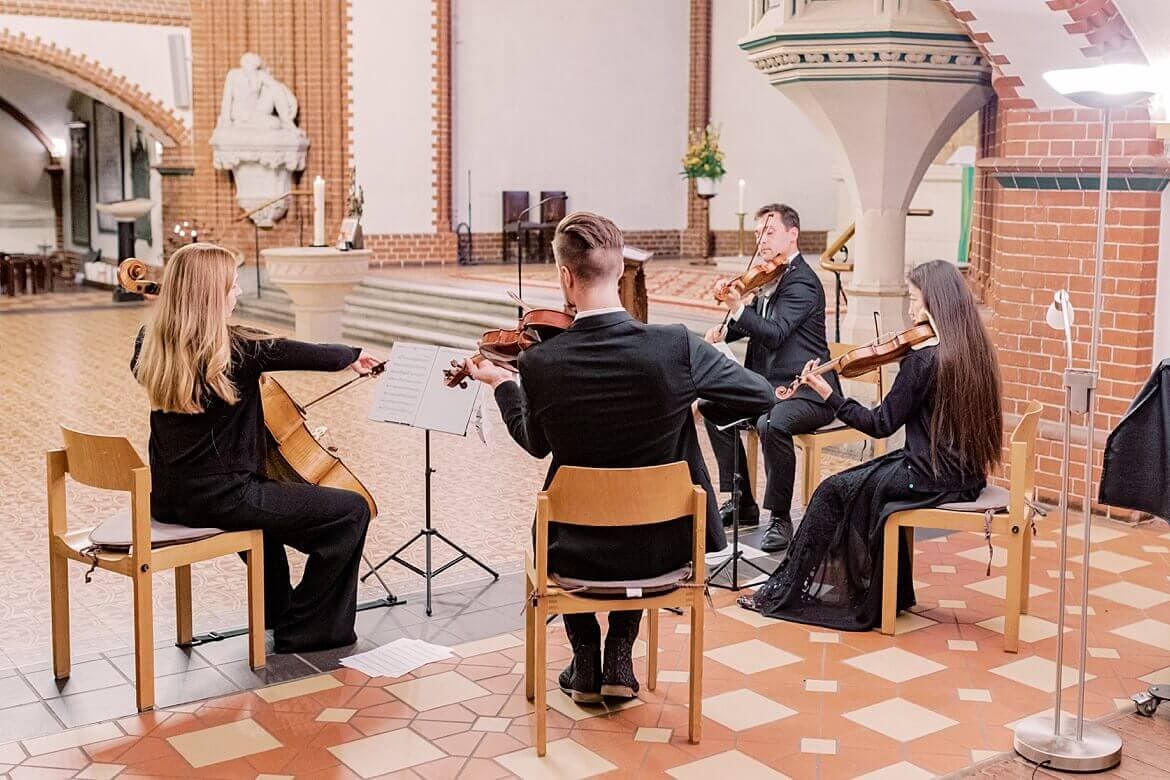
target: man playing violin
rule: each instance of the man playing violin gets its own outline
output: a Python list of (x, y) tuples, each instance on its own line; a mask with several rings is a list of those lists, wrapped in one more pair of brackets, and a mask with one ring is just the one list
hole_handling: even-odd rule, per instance
[[(785, 204), (767, 204), (756, 212), (757, 261), (760, 265), (788, 258), (779, 278), (757, 290), (755, 296), (741, 294), (737, 285), (720, 284), (726, 292), (722, 302), (729, 314), (726, 326), (713, 327), (705, 336), (710, 343), (748, 339), (745, 367), (767, 379), (773, 387), (789, 387), (809, 360), (829, 360), (825, 323), (826, 300), (822, 283), (798, 250), (800, 219), (795, 209)], [(761, 548), (769, 553), (785, 549), (794, 535), (790, 516), (796, 464), (793, 436), (817, 430), (834, 419), (833, 410), (806, 385), (756, 420), (764, 452), (767, 484), (762, 506), (771, 512), (771, 523), (762, 540)], [(734, 493), (737, 479), (740, 497), (739, 516), (741, 525), (757, 525), (760, 514), (746, 475), (733, 473), (734, 448), (739, 447), (738, 463), (747, 463), (739, 433), (735, 428), (720, 430), (716, 423), (727, 421), (727, 412), (714, 404), (699, 404), (718, 464), (721, 491)], [(733, 498), (720, 509), (725, 527), (731, 525)], [(839, 387), (835, 373), (824, 377), (835, 390)]]
[[(640, 467), (687, 461), (693, 482), (704, 487), (708, 495), (706, 536), (708, 551), (726, 548), (726, 538), (716, 515), (716, 504), (690, 408), (697, 399), (707, 399), (739, 416), (757, 417), (774, 405), (773, 387), (761, 377), (740, 366), (681, 325), (646, 325), (636, 320), (621, 306), (617, 283), (624, 269), (622, 234), (610, 219), (579, 211), (565, 217), (557, 226), (552, 244), (564, 298), (577, 312), (569, 329), (520, 353), (518, 375), (488, 361), (465, 360), (464, 369), (472, 378), (490, 385), (513, 440), (537, 458), (553, 455), (545, 484), (547, 488), (560, 465), (606, 468)], [(620, 528), (549, 525), (549, 572), (571, 578), (608, 581), (640, 579), (669, 573), (691, 563), (692, 518), (686, 517), (654, 525)], [(560, 677), (560, 686), (577, 702), (597, 702), (604, 696), (633, 698), (639, 690), (632, 666), (632, 649), (639, 627), (640, 611), (610, 611), (602, 664), (601, 631), (595, 614), (564, 615), (564, 625), (573, 649), (573, 661)]]

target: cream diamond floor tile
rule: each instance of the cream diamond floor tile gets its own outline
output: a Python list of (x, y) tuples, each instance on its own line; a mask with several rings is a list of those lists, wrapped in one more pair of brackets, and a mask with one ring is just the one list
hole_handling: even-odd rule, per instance
[(658, 677), (659, 682), (678, 683), (686, 683), (689, 679), (689, 673), (686, 671), (670, 670), (659, 670)]
[(736, 605), (733, 605), (716, 610), (718, 613), (725, 616), (746, 624), (754, 628), (759, 628), (778, 625), (781, 622), (761, 615), (757, 612), (744, 609)]
[(805, 682), (805, 690), (809, 692), (826, 693), (836, 693), (838, 690), (838, 682), (835, 680), (823, 680), (807, 679)]
[[(1094, 521), (1091, 530), (1091, 539), (1094, 544), (1106, 542), (1126, 536), (1125, 532), (1106, 527)], [(1068, 530), (1068, 535), (1070, 539), (1083, 540), (1084, 536), (1083, 522), (1077, 522), (1070, 522)], [(1054, 533), (1059, 534), (1058, 528)]]
[[(1139, 568), (1150, 565), (1148, 561), (1141, 559), (1107, 550), (1094, 550), (1090, 557), (1090, 567), (1116, 574), (1121, 574)], [(1081, 563), (1083, 556), (1078, 555), (1069, 558), (1072, 563)]]
[[(1046, 570), (1046, 575), (1051, 579), (1060, 579), (1060, 571), (1057, 569)], [(1067, 580), (1073, 580), (1077, 578), (1074, 572), (1066, 570), (1064, 577)]]
[(547, 700), (548, 706), (575, 721), (579, 721), (606, 715), (639, 706), (643, 704), (642, 700), (637, 698), (619, 701), (608, 700), (598, 704), (585, 706), (576, 703), (571, 698), (558, 688), (547, 691)]
[(992, 695), (990, 691), (985, 689), (967, 689), (961, 688), (957, 690), (959, 701), (992, 703)]
[(1120, 659), (1120, 654), (1116, 649), (1110, 648), (1088, 647), (1087, 651), (1090, 656), (1096, 658), (1101, 658), (1115, 660)]
[(668, 770), (667, 774), (679, 780), (710, 780), (715, 777), (739, 780), (790, 780), (789, 777), (737, 750), (731, 750)]
[(1092, 589), (1090, 593), (1139, 610), (1146, 610), (1170, 601), (1170, 594), (1133, 583), (1121, 581)]
[(935, 773), (929, 771), (908, 762), (904, 761), (858, 776), (853, 780), (931, 780), (936, 777)]
[(505, 732), (511, 724), (511, 719), (509, 718), (483, 716), (476, 719), (470, 728), (475, 731), (498, 732)]
[(886, 649), (857, 656), (844, 661), (845, 664), (895, 683), (904, 682), (944, 670), (946, 666), (896, 647)]
[(113, 722), (106, 722), (72, 729), (56, 734), (24, 740), (22, 744), (31, 756), (37, 756), (87, 744), (117, 738), (125, 735)]
[(937, 621), (932, 620), (917, 614), (909, 612), (904, 612), (896, 616), (895, 623), (895, 635), (901, 635), (932, 626), (937, 625)]
[(926, 588), (931, 587), (931, 583), (916, 580), (912, 580), (913, 586), (916, 592), (923, 590)]
[(972, 762), (977, 763), (1002, 755), (1002, 751), (972, 749), (971, 754)]
[(703, 715), (719, 723), (732, 731), (743, 731), (763, 724), (793, 716), (796, 711), (768, 698), (747, 689), (740, 689), (703, 699)]
[(350, 708), (327, 708), (318, 715), (316, 719), (319, 722), (344, 723), (349, 721), (358, 710)]
[(634, 738), (635, 743), (636, 742), (669, 743), (673, 732), (673, 729), (661, 728), (641, 727), (637, 729)]
[(946, 609), (966, 609), (967, 605), (965, 601), (961, 600), (940, 599), (938, 602), (938, 607)]
[(251, 718), (169, 737), (167, 741), (192, 767), (196, 768), (253, 755), (282, 747), (281, 743)]
[(956, 573), (956, 567), (949, 565), (931, 565), (930, 568), (931, 572), (937, 574), (952, 574)]
[(830, 755), (836, 755), (838, 746), (836, 739), (805, 738), (801, 738), (801, 752), (807, 754)]
[(0, 744), (0, 764), (18, 764), (22, 762), (28, 757), (18, 742), (12, 742), (4, 744)]
[(952, 651), (969, 652), (978, 652), (978, 647), (977, 643), (971, 640), (948, 640), (948, 649)]
[(811, 643), (832, 644), (840, 644), (840, 635), (835, 632), (814, 632), (809, 633), (809, 639)]
[(457, 656), (464, 658), (507, 649), (523, 645), (524, 641), (510, 634), (502, 634), (497, 636), (456, 645), (450, 648)]
[(901, 698), (892, 698), (885, 701), (854, 711), (845, 713), (844, 717), (871, 730), (900, 742), (907, 742), (956, 725), (955, 721), (931, 710)]
[[(982, 565), (986, 565), (989, 556), (987, 546), (983, 545), (957, 554), (957, 556), (980, 563)], [(991, 563), (993, 567), (1005, 567), (1007, 564), (1007, 549), (997, 546), (993, 546), (993, 553), (991, 557)]]
[(523, 674), (525, 670), (525, 666), (524, 662), (517, 662), (512, 668), (510, 673), (515, 674)]
[(454, 671), (434, 675), (385, 686), (385, 690), (403, 701), (415, 710), (423, 711), (437, 708), (491, 694), (491, 692)]
[(266, 702), (270, 704), (343, 686), (341, 682), (331, 675), (323, 674), (257, 689), (253, 692)]
[[(1055, 693), (1055, 662), (1036, 656), (1028, 657), (988, 670), (997, 675), (1048, 693)], [(1064, 666), (1061, 671), (1062, 688), (1067, 688), (1077, 683), (1077, 669)], [(1086, 680), (1096, 679), (1094, 675), (1087, 674)]]
[(1170, 624), (1151, 619), (1146, 619), (1111, 631), (1111, 633), (1170, 652)]
[(1163, 545), (1143, 545), (1141, 549), (1144, 552), (1158, 554), (1163, 554), (1170, 553), (1170, 548)]
[(689, 623), (680, 623), (675, 626), (674, 633), (679, 634), (685, 634), (689, 635), (691, 632), (691, 628)]
[(1039, 539), (1033, 539), (1031, 546), (1038, 549), (1055, 549), (1059, 546), (1056, 541)]
[(1170, 684), (1170, 666), (1139, 678), (1143, 682), (1153, 685), (1161, 685)]
[[(1065, 609), (1067, 615), (1074, 616), (1080, 615), (1081, 611), (1080, 605), (1066, 605)], [(1087, 614), (1091, 616), (1097, 615), (1094, 606), (1089, 605), (1087, 609)]]
[(546, 756), (542, 758), (536, 756), (534, 746), (498, 757), (494, 759), (505, 768), (523, 780), (577, 780), (615, 770), (617, 767), (602, 757), (569, 738), (548, 742)]
[[(1006, 589), (1006, 576), (1001, 575), (996, 577), (981, 579), (973, 583), (965, 584), (966, 588), (1001, 599), (1005, 599)], [(1052, 589), (1033, 584), (1029, 585), (1029, 597), (1034, 598), (1049, 593)]]
[(330, 747), (328, 751), (354, 772), (364, 778), (374, 777), (443, 758), (446, 754), (408, 727), (394, 730)]
[[(1057, 636), (1057, 625), (1047, 620), (1030, 615), (1020, 615), (1019, 637), (1022, 642), (1034, 643)], [(1003, 615), (976, 623), (977, 625), (1003, 635), (1006, 619)], [(1071, 629), (1066, 627), (1064, 632), (1068, 633)]]
[[(75, 780), (112, 780), (116, 777), (126, 768), (125, 765), (105, 763), (92, 763), (74, 776)], [(256, 780), (264, 780), (265, 775), (258, 775)], [(293, 776), (282, 776), (291, 780)], [(266, 776), (270, 778), (275, 778), (279, 776)]]
[(723, 665), (748, 675), (800, 662), (801, 658), (760, 640), (754, 639), (706, 651), (703, 655)]

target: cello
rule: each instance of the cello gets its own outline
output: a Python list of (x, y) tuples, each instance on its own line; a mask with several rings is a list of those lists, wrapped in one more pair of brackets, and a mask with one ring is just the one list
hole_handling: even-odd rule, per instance
[[(261, 374), (260, 381), (261, 402), (267, 437), (265, 470), (269, 478), (279, 481), (306, 483), (353, 491), (362, 496), (368, 504), (372, 519), (377, 516), (377, 505), (370, 492), (335, 453), (336, 448), (323, 445), (307, 424), (307, 408), (358, 380), (377, 375), (384, 370), (385, 362), (373, 367), (369, 374), (356, 377), (304, 405), (299, 404), (275, 378)], [(157, 296), (161, 291), (161, 283), (147, 279), (147, 266), (135, 257), (121, 262), (118, 271), (119, 284), (128, 291)]]

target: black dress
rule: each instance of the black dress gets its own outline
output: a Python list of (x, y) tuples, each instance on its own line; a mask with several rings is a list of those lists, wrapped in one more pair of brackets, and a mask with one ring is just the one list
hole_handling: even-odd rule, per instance
[[(338, 371), (357, 361), (361, 350), (343, 345), (318, 345), (277, 338), (251, 339), (233, 329), (233, 358), (229, 373), (240, 397), (233, 406), (205, 390), (202, 413), (190, 414), (151, 411), (149, 453), (152, 479), (151, 512), (156, 520), (190, 526), (219, 528), (230, 531), (263, 529), (266, 627), (274, 630), (276, 652), (309, 651), (343, 646), (357, 641), (354, 629), (358, 569), (370, 516), (368, 505), (359, 493), (320, 486), (268, 480), (265, 472), (266, 438), (259, 384), (262, 372), (288, 370)], [(308, 556), (301, 582), (292, 588), (285, 544)], [(130, 368), (135, 369), (143, 336), (140, 331)]]
[[(975, 499), (985, 484), (985, 474), (964, 471), (955, 453), (941, 446), (932, 461), (929, 432), (934, 400), (935, 347), (926, 347), (905, 357), (890, 393), (879, 407), (870, 410), (833, 392), (828, 400), (839, 420), (875, 438), (884, 438), (906, 425), (906, 447), (825, 479), (812, 496), (785, 560), (754, 596), (741, 599), (741, 604), (770, 617), (848, 631), (868, 631), (880, 623), (882, 588), (883, 534), (886, 518), (894, 512)], [(915, 603), (907, 548), (900, 540), (897, 608), (904, 611)]]

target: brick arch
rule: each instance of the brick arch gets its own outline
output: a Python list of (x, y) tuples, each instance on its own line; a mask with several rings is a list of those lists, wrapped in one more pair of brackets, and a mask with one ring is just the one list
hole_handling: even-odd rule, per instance
[(175, 113), (135, 83), (100, 63), (36, 37), (0, 31), (0, 61), (13, 67), (43, 75), (70, 86), (120, 111), (133, 119), (166, 147), (182, 147), (190, 144), (191, 131)]

